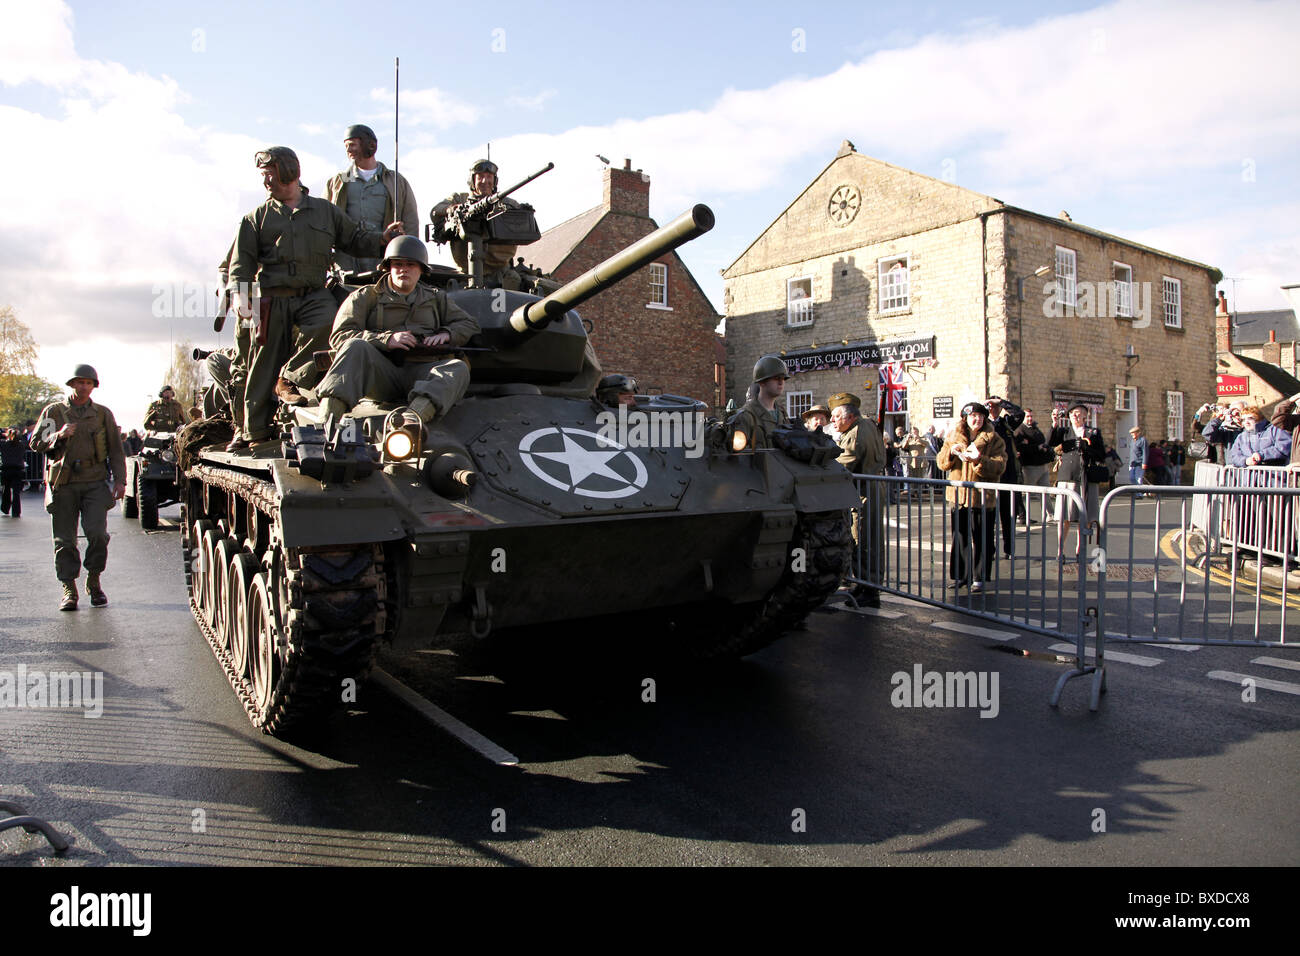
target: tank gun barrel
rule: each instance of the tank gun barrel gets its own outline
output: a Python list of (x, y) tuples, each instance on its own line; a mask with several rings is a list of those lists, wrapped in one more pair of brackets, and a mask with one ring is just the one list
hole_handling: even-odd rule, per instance
[(511, 316), (509, 325), (517, 339), (524, 339), (562, 317), (569, 311), (668, 252), (712, 229), (715, 222), (714, 215), (707, 205), (697, 204), (669, 223), (589, 270), (544, 298), (519, 307)]

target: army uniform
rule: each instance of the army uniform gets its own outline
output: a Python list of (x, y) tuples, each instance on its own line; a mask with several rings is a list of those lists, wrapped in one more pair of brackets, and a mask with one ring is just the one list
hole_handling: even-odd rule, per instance
[(334, 399), (351, 408), (365, 398), (381, 401), (407, 401), (426, 421), (446, 413), (464, 395), (469, 383), (469, 366), (456, 358), (407, 358), (403, 349), (389, 349), (387, 342), (394, 333), (408, 331), (420, 339), (445, 330), (450, 334), (450, 347), (462, 346), (481, 329), (475, 319), (437, 290), (421, 283), (406, 297), (394, 291), (387, 275), (380, 282), (354, 292), (339, 309), (329, 341), (337, 354), (317, 390), (322, 399)]
[(170, 400), (159, 398), (151, 403), (148, 408), (144, 422), (144, 427), (149, 430), (165, 432), (173, 432), (180, 428), (188, 419), (181, 404), (174, 399)]
[[(518, 246), (483, 242), (483, 272), (485, 286), (519, 290), (522, 282), (520, 275), (513, 267), (514, 257)], [(441, 235), (442, 225), (449, 209), (462, 203), (476, 201), (484, 197), (459, 192), (438, 203), (431, 212), (437, 234)], [(443, 237), (436, 240), (448, 242), (453, 259), (462, 273), (469, 274), (469, 243), (458, 238)], [(506, 197), (500, 201), (507, 208), (519, 208), (520, 204), (510, 197)]]
[[(842, 451), (836, 460), (852, 474), (884, 475), (886, 456), (884, 444), (876, 424), (859, 413), (856, 423), (846, 431), (834, 436)], [(884, 514), (885, 490), (881, 482), (867, 482), (863, 489), (862, 508), (853, 514), (852, 537), (861, 548), (861, 526), (864, 519), (869, 521), (870, 573), (858, 575), (878, 582), (883, 572), (884, 552)], [(857, 408), (859, 404), (855, 396), (848, 393), (840, 393), (830, 398), (831, 411), (840, 405), (847, 404)]]
[[(115, 481), (124, 483), (126, 472), (120, 431), (110, 410), (91, 401), (80, 407), (65, 399), (45, 408), (36, 427), (31, 444), (32, 448), (45, 454), (47, 487), (46, 510), (51, 514), (57, 578), (63, 582), (76, 582), (83, 564), (77, 546), (78, 518), (87, 539), (84, 566), (88, 574), (96, 577), (105, 569), (109, 539), (107, 531), (107, 513), (115, 501), (107, 483), (110, 471)], [(73, 435), (55, 439), (54, 435), (68, 422), (78, 425)]]
[[(360, 174), (355, 164), (331, 177), (326, 186), (325, 200), (333, 203), (351, 219), (367, 229), (381, 232), (389, 222), (401, 220), (405, 234), (417, 237), (420, 219), (417, 204), (409, 182), (401, 174), (378, 163), (373, 177), (367, 182)], [(342, 271), (365, 272), (375, 270), (380, 259), (371, 257), (356, 257), (344, 252), (335, 252), (335, 262)], [(395, 196), (400, 198), (400, 209), (395, 203)]]
[(335, 298), (325, 287), (326, 274), (335, 248), (363, 256), (381, 255), (385, 244), (382, 233), (365, 229), (350, 219), (335, 204), (311, 197), (304, 186), (298, 207), (293, 209), (271, 198), (241, 220), (228, 277), (232, 284), (259, 282), (262, 297), (269, 298), (269, 310), (264, 306), (265, 344), (249, 343), (242, 421), (235, 421), (250, 441), (269, 438), (275, 406), (274, 387), (281, 376), (299, 387), (312, 388), (320, 378), (313, 354), (326, 348), (336, 308)]
[(755, 398), (746, 402), (729, 422), (734, 431), (742, 431), (746, 436), (747, 441), (746, 448), (756, 450), (772, 447), (771, 435), (778, 427), (790, 424), (787, 417), (778, 405), (769, 411)]

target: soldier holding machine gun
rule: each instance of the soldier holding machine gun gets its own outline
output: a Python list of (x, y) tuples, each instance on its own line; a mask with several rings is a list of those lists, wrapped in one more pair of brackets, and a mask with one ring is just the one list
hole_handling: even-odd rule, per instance
[[(496, 235), (488, 222), (511, 210), (526, 210), (531, 213), (531, 207), (518, 203), (508, 195), (552, 168), (553, 163), (504, 191), (498, 191), (497, 165), (485, 159), (471, 165), (468, 183), (471, 193), (456, 193), (436, 205), (430, 213), (433, 224), (431, 241), (450, 244), (453, 259), (462, 272), (472, 276), (475, 286), (518, 291), (522, 285), (521, 275), (511, 265), (518, 246)], [(480, 262), (475, 263), (477, 249), (482, 249)], [(535, 235), (522, 241), (534, 241)]]

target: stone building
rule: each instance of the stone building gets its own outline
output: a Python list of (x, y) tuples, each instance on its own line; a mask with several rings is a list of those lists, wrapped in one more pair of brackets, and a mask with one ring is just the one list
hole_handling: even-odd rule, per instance
[(1105, 436), (1126, 454), (1129, 428), (1139, 421), (1151, 436), (1182, 438), (1195, 407), (1214, 396), (1215, 328), (1213, 319), (1217, 270), (1074, 223), (1065, 213), (1052, 217), (1013, 207), (986, 195), (861, 155), (846, 141), (828, 166), (724, 272), (729, 390), (739, 403), (757, 357), (768, 352), (782, 355), (795, 374), (786, 386), (788, 412), (795, 413), (841, 390), (853, 391), (889, 425), (951, 427), (964, 402), (997, 394), (1036, 411), (1039, 420), (1050, 424), (1050, 409), (1083, 401)]
[[(641, 391), (661, 391), (702, 399), (718, 410), (725, 401), (722, 363), (718, 360), (716, 326), (721, 319), (675, 250), (580, 306), (579, 315), (592, 323), (591, 341), (605, 372), (622, 372), (634, 376)], [(566, 283), (659, 227), (649, 216), (649, 177), (626, 160), (623, 168), (604, 168), (603, 203), (546, 231), (539, 241), (520, 249), (527, 262)]]
[(1295, 373), (1296, 343), (1294, 333), (1289, 342), (1279, 342), (1277, 332), (1279, 328), (1286, 334), (1294, 331), (1294, 312), (1243, 312), (1233, 315), (1228, 312), (1225, 298), (1221, 292), (1216, 317), (1217, 398), (1220, 403), (1242, 401), (1259, 406), (1268, 415), (1277, 402), (1300, 392), (1300, 382)]
[[(1300, 321), (1293, 306), (1292, 309), (1238, 312), (1232, 315), (1232, 349), (1237, 355), (1275, 365), (1293, 377), (1300, 376)], [(1281, 288), (1294, 305), (1300, 302), (1300, 286), (1290, 285)]]

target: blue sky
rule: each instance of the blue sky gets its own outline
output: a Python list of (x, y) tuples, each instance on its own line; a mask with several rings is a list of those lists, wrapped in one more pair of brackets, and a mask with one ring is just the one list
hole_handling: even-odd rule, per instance
[(719, 226), (682, 252), (715, 307), (723, 305), (719, 274), (823, 168), (845, 137), (864, 153), (1048, 214), (1067, 209), (1075, 221), (1216, 266), (1236, 277), (1240, 308), (1284, 308), (1280, 285), (1300, 281), (1300, 108), (1292, 48), (1300, 27), (1300, 6), (1293, 3), (927, 4), (658, 3), (444, 4), (61, 3), (0, 1), (0, 122), (31, 168), (6, 178), (0, 215), (0, 301), (14, 305), (42, 344), (42, 373), (61, 380), (63, 367), (90, 358), (101, 363), (102, 397), (124, 422), (138, 422), (175, 340), (218, 341), (202, 318), (154, 315), (158, 288), (208, 283), (240, 216), (264, 197), (251, 153), (273, 142), (295, 147), (314, 193), (345, 163), (340, 140), (349, 122), (368, 121), (381, 136), (380, 159), (392, 161), (393, 57), (402, 57), (401, 165), (423, 210), (463, 182), (465, 167), (490, 141), (506, 182), (554, 160), (558, 168), (520, 194), (535, 205), (544, 229), (599, 202), (602, 154), (619, 164), (625, 156), (651, 176), (651, 213), (662, 223), (697, 200), (713, 206)]

